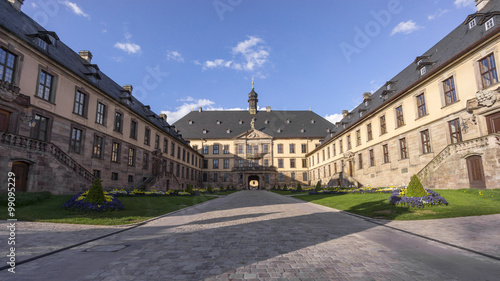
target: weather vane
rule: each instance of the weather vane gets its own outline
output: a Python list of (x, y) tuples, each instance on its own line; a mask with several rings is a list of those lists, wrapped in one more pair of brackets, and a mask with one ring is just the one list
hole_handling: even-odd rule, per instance
[(254, 89), (254, 78), (252, 76), (252, 89)]

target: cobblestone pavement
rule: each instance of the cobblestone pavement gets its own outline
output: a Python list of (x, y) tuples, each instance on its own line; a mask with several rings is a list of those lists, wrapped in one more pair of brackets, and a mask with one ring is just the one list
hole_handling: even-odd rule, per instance
[[(243, 191), (222, 198), (211, 200), (148, 223), (139, 227), (17, 266), (15, 275), (4, 270), (0, 274), (0, 280), (497, 280), (500, 275), (500, 261), (413, 235), (412, 232), (468, 248), (474, 247), (475, 251), (498, 255), (500, 215), (456, 219), (403, 222), (371, 221), (325, 207), (264, 191)], [(70, 237), (55, 230), (55, 236), (33, 231), (33, 242), (27, 235), (22, 239), (32, 246), (38, 243), (49, 245), (60, 242), (49, 238), (61, 239), (61, 244), (73, 241)], [(485, 239), (485, 242), (466, 244), (467, 240)], [(69, 231), (74, 234), (73, 243), (79, 242), (76, 233), (86, 230)], [(115, 231), (118, 228), (99, 228), (98, 232)], [(464, 234), (457, 234), (452, 225), (457, 225), (456, 231)], [(23, 248), (21, 240), (18, 247)]]

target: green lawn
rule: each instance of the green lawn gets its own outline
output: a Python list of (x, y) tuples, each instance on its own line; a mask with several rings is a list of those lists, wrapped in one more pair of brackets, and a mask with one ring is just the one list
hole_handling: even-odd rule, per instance
[(393, 220), (415, 220), (445, 218), (494, 214), (500, 213), (500, 189), (490, 190), (465, 189), (455, 190), (442, 190), (436, 189), (435, 191), (442, 195), (448, 202), (449, 206), (432, 206), (421, 209), (417, 208), (401, 207), (397, 207), (389, 204), (388, 199), (391, 195), (387, 193), (367, 194), (350, 194), (336, 195), (338, 194), (296, 196), (296, 198), (322, 205), (372, 218), (388, 219)]
[(269, 190), (272, 192), (282, 195), (291, 195), (308, 194), (309, 191), (306, 191), (293, 193), (290, 191), (273, 190)]
[[(215, 198), (214, 196), (177, 196), (155, 197), (117, 197), (124, 204), (124, 210), (113, 212), (95, 213), (84, 213), (69, 211), (62, 209), (62, 205), (74, 195), (53, 195), (49, 199), (27, 206), (15, 207), (15, 218), (21, 221), (53, 222), (60, 223), (86, 224), (99, 225), (117, 225), (134, 223), (139, 222), (189, 206), (197, 204)], [(8, 219), (7, 214), (7, 207), (5, 211), (0, 215), (0, 219), (4, 220)]]

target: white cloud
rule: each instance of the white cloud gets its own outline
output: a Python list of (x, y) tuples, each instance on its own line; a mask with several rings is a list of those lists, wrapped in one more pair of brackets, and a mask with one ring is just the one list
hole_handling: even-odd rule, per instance
[(112, 59), (117, 62), (122, 62), (123, 61), (123, 57), (119, 56), (120, 57), (113, 57)]
[(434, 14), (430, 15), (428, 15), (428, 20), (433, 20), (440, 17), (445, 14), (449, 12), (450, 11), (446, 9), (442, 10), (444, 9), (438, 9)]
[(192, 97), (188, 96), (188, 97), (182, 99), (176, 100), (184, 103), (180, 106), (175, 108), (175, 111), (164, 111), (160, 112), (167, 115), (167, 121), (171, 124), (175, 123), (176, 121), (180, 119), (193, 110), (198, 110), (199, 107), (202, 107), (204, 111), (207, 110), (213, 111), (236, 110), (246, 110), (241, 108), (225, 108), (218, 106), (214, 106), (216, 103), (208, 99), (196, 99)]
[(184, 58), (183, 57), (179, 52), (175, 51), (167, 51), (167, 60), (173, 60), (179, 62), (184, 62)]
[[(203, 70), (221, 68), (228, 68), (238, 70), (243, 70), (251, 72), (263, 67), (266, 62), (268, 62), (269, 52), (269, 47), (265, 43), (263, 39), (249, 35), (248, 39), (238, 43), (231, 50), (232, 59), (222, 59), (206, 60), (202, 65)], [(193, 64), (198, 64), (200, 61), (194, 61)], [(262, 75), (260, 76), (264, 77), (266, 76)]]
[(468, 7), (469, 6), (475, 7), (475, 1), (473, 0), (455, 0), (454, 4), (456, 8)]
[(391, 36), (398, 33), (409, 34), (423, 27), (417, 25), (413, 20), (410, 20), (406, 22), (400, 22), (396, 27), (395, 26), (390, 35), (392, 35)]
[(128, 42), (124, 43), (120, 42), (116, 42), (114, 46), (114, 47), (124, 51), (130, 54), (140, 53), (141, 51), (141, 47), (138, 45), (137, 44)]
[(38, 8), (38, 5), (37, 4), (33, 2), (32, 4), (31, 4), (33, 8)]
[(82, 16), (87, 18), (90, 19), (90, 15), (86, 14), (76, 3), (73, 3), (68, 1), (64, 1), (63, 4), (69, 8), (72, 12), (79, 16)]
[(337, 122), (338, 122), (343, 118), (342, 114), (339, 114), (335, 113), (330, 115), (327, 114), (324, 118), (334, 124)]

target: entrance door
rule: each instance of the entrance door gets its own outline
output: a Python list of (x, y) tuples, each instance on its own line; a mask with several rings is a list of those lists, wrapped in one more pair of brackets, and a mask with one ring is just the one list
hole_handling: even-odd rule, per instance
[(3, 110), (0, 109), (0, 131), (4, 131), (4, 132), (8, 131), (10, 120), (10, 112)]
[(500, 133), (500, 112), (487, 116), (486, 117), (487, 124), (488, 130), (488, 134), (496, 133)]
[(29, 168), (29, 164), (25, 162), (15, 161), (12, 166), (12, 171), (15, 175), (15, 180), (16, 192), (20, 191), (21, 192), (26, 192), (27, 190), (27, 184)]
[(349, 176), (352, 177), (353, 177), (353, 165), (352, 160), (350, 160), (348, 161), (349, 167)]
[(153, 169), (152, 174), (155, 176), (157, 176), (159, 172), (158, 165), (159, 167), (159, 162), (157, 158), (154, 158), (153, 161)]
[(257, 176), (251, 176), (249, 177), (248, 188), (251, 190), (255, 189), (259, 189), (259, 177)]
[(481, 156), (474, 155), (476, 156), (471, 156), (466, 159), (467, 163), (468, 175), (469, 176), (470, 188), (486, 188), (483, 168)]

